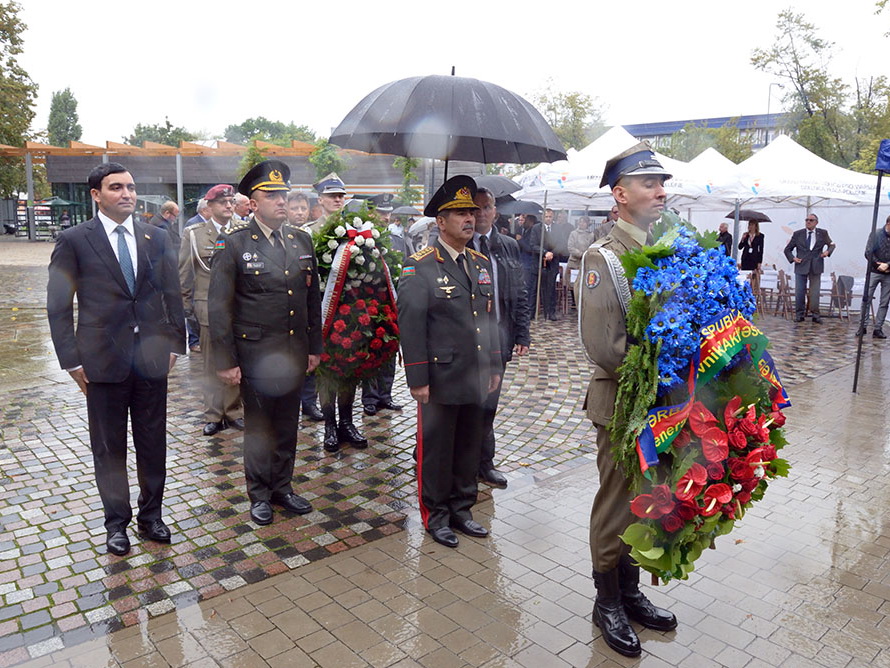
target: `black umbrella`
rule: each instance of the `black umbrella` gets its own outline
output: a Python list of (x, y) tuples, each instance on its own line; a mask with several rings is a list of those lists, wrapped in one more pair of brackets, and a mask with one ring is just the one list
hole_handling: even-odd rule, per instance
[(543, 209), (541, 205), (535, 202), (519, 200), (508, 202), (502, 204), (498, 204), (497, 209), (498, 213), (506, 215), (529, 214), (533, 214), (539, 216), (543, 214)]
[[(772, 222), (770, 218), (765, 214), (758, 211), (746, 209), (741, 209), (739, 212), (739, 220), (744, 220), (750, 222)], [(735, 211), (733, 211), (724, 217), (730, 219), (735, 219)]]
[(396, 215), (419, 216), (423, 214), (413, 207), (409, 206), (400, 206), (392, 211), (392, 215)]
[(521, 97), (499, 86), (476, 79), (452, 76), (431, 75), (404, 79), (383, 85), (365, 97), (339, 124), (330, 137), (330, 143), (345, 148), (367, 152), (450, 160), (463, 160), (484, 163), (506, 162), (511, 163), (550, 162), (566, 158), (565, 150), (547, 122), (531, 104)]
[(478, 187), (483, 187), (491, 191), (496, 199), (506, 196), (521, 189), (520, 185), (508, 177), (500, 175), (483, 175), (473, 177)]

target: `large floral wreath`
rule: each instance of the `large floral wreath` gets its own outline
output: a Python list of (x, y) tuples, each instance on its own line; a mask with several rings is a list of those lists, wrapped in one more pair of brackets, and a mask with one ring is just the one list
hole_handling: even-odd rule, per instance
[(699, 234), (668, 213), (655, 231), (656, 244), (625, 253), (620, 259), (632, 291), (626, 319), (629, 340), (633, 341), (620, 371), (615, 413), (609, 427), (615, 447), (614, 455), (631, 480), (631, 512), (639, 518), (620, 538), (631, 547), (631, 558), (665, 582), (673, 578), (685, 579), (704, 549), (712, 545), (715, 537), (729, 533), (753, 502), (761, 499), (771, 478), (788, 475), (790, 466), (776, 454), (786, 443), (781, 429), (786, 419), (780, 410), (790, 403), (766, 348), (769, 341), (751, 321), (756, 307), (749, 284), (740, 282), (734, 262), (719, 249), (715, 233)]
[(322, 309), (324, 349), (317, 372), (319, 382), (334, 388), (353, 385), (356, 381), (374, 377), (382, 365), (397, 353), (399, 345), (399, 330), (397, 322), (396, 295), (391, 276), (399, 274), (402, 262), (401, 253), (392, 249), (389, 232), (364, 206), (358, 213), (344, 211), (331, 215), (322, 227), (313, 235), (323, 296)]

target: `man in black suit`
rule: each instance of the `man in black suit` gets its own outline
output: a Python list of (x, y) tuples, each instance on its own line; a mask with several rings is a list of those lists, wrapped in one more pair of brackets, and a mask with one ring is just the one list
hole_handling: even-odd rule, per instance
[(802, 322), (805, 318), (806, 307), (805, 293), (809, 293), (809, 307), (812, 314), (814, 323), (821, 323), (819, 308), (819, 293), (822, 273), (824, 269), (824, 259), (832, 254), (836, 246), (825, 229), (817, 228), (818, 222), (817, 215), (811, 213), (806, 216), (804, 229), (795, 231), (785, 248), (784, 253), (788, 261), (794, 264), (795, 282), (795, 322)]
[(160, 208), (159, 212), (154, 215), (148, 222), (153, 225), (162, 229), (167, 233), (170, 241), (178, 251), (181, 242), (180, 238), (178, 221), (180, 209), (177, 203), (171, 200), (167, 200)]
[(208, 297), (210, 335), (216, 371), (225, 384), (240, 385), (244, 408), (244, 464), (251, 519), (261, 526), (273, 522), (272, 503), (291, 513), (304, 514), (313, 510), (309, 502), (293, 492), (292, 481), (299, 421), (298, 406), (306, 372), (317, 368), (322, 350), (321, 323), (321, 298), (315, 253), (309, 233), (287, 224), (288, 165), (276, 160), (267, 160), (252, 168), (239, 183), (238, 191), (250, 197), (255, 216), (220, 232), (212, 259)]
[(470, 536), (485, 537), (489, 531), (473, 520), (471, 510), (478, 494), (476, 475), (478, 469), (483, 425), (483, 404), (488, 394), (499, 386), (501, 364), (490, 262), (481, 254), (465, 247), (474, 235), (476, 184), (469, 176), (457, 176), (446, 181), (432, 197), (423, 214), (435, 218), (440, 233), (434, 244), (406, 259), (399, 284), (398, 305), (400, 331), (409, 333), (401, 339), (407, 382), (412, 396), (419, 404), (417, 456), (417, 471), (422, 522), (435, 541), (448, 547), (457, 547), (458, 541), (451, 526)]
[[(167, 377), (178, 354), (185, 354), (185, 331), (175, 251), (164, 230), (134, 220), (136, 193), (134, 179), (123, 165), (108, 162), (95, 168), (89, 176), (90, 193), (98, 208), (97, 218), (60, 233), (50, 260), (47, 293), (47, 309), (52, 338), (61, 367), (67, 370), (86, 396), (90, 435), (98, 490), (103, 503), (108, 552), (125, 555), (131, 547), (125, 530), (132, 517), (126, 468), (128, 414), (131, 420), (139, 486), (137, 523), (141, 535), (153, 541), (170, 542), (170, 531), (160, 517), (166, 470), (166, 415)], [(74, 324), (73, 296), (78, 302), (76, 330)]]
[[(541, 308), (545, 317), (549, 320), (554, 321), (558, 320), (556, 313), (556, 283), (560, 268), (560, 230), (554, 222), (554, 210), (546, 209), (544, 213), (544, 219), (542, 223), (536, 223), (531, 229), (528, 244), (534, 255), (533, 272), (528, 283), (529, 297), (532, 317), (537, 314), (538, 276), (540, 271), (540, 292)], [(567, 233), (564, 238), (567, 245)]]
[[(502, 380), (506, 365), (512, 358), (514, 352), (519, 356), (527, 354), (530, 345), (528, 301), (519, 245), (516, 240), (497, 232), (493, 225), (497, 217), (496, 200), (491, 190), (480, 187), (474, 200), (479, 209), (476, 213), (475, 230), (472, 247), (487, 257), (492, 265), (492, 278), (495, 295), (495, 312), (500, 338), (501, 362), (500, 373)], [(494, 467), (495, 439), (493, 424), (497, 410), (501, 388), (501, 384), (489, 394), (484, 404), (483, 438), (478, 473), (479, 478), (488, 485), (502, 488), (507, 486), (507, 478)]]

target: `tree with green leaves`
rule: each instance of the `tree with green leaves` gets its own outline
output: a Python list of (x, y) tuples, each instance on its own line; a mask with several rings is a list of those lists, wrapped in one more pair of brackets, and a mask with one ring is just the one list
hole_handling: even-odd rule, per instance
[(397, 157), (393, 162), (393, 167), (401, 172), (403, 178), (401, 187), (396, 194), (396, 199), (404, 205), (409, 205), (421, 199), (422, 195), (422, 191), (412, 186), (412, 182), (416, 182), (416, 175), (415, 170), (419, 167), (421, 163), (420, 159), (407, 157)]
[(738, 163), (751, 156), (753, 152), (753, 137), (740, 133), (738, 127), (738, 118), (734, 118), (719, 128), (709, 128), (702, 124), (687, 123), (683, 128), (670, 136), (668, 145), (659, 150), (666, 155), (679, 160), (688, 161), (694, 158), (708, 148), (713, 148), (734, 162)]
[(305, 125), (298, 126), (291, 122), (286, 124), (279, 121), (271, 121), (261, 116), (254, 118), (250, 118), (237, 125), (230, 125), (224, 130), (225, 140), (233, 143), (244, 144), (256, 139), (283, 146), (290, 146), (292, 140), (314, 143), (317, 139), (315, 133)]
[(309, 162), (312, 164), (316, 171), (316, 180), (320, 180), (331, 172), (335, 172), (342, 176), (348, 166), (348, 162), (345, 156), (341, 154), (338, 147), (333, 144), (330, 144), (326, 138), (320, 138), (315, 143), (315, 147), (308, 157)]
[[(22, 146), (25, 141), (30, 139), (29, 128), (35, 115), (34, 104), (38, 88), (16, 59), (23, 52), (23, 34), (27, 27), (19, 18), (21, 7), (16, 1), (0, 2), (0, 143), (15, 146)], [(26, 179), (23, 160), (19, 158), (1, 158), (0, 163), (0, 197), (10, 197), (25, 189)]]
[(255, 166), (265, 160), (264, 150), (256, 147), (254, 144), (251, 144), (239, 163), (238, 172), (238, 179), (239, 181)]
[(132, 134), (123, 138), (124, 143), (136, 146), (142, 146), (145, 141), (149, 141), (177, 147), (181, 141), (193, 141), (197, 139), (198, 135), (187, 130), (183, 127), (174, 126), (166, 116), (163, 124), (136, 124)]
[(80, 141), (82, 134), (82, 130), (77, 111), (77, 101), (70, 89), (66, 87), (64, 90), (53, 92), (50, 108), (47, 130), (50, 144), (57, 146), (65, 146), (71, 141)]
[(580, 150), (600, 135), (605, 129), (602, 109), (598, 98), (576, 91), (560, 91), (555, 89), (552, 80), (548, 80), (546, 87), (532, 96), (532, 101), (547, 121), (566, 149), (570, 147)]

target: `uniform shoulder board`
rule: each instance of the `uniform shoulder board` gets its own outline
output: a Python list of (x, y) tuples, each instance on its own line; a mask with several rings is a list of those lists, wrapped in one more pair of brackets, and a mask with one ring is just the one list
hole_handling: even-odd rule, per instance
[(441, 262), (443, 261), (439, 253), (437, 248), (434, 246), (427, 246), (427, 247), (417, 252), (410, 256), (412, 260), (419, 261), (432, 255), (436, 257), (437, 261)]
[(227, 228), (223, 228), (223, 233), (231, 234), (248, 229), (250, 224), (249, 221), (239, 221), (231, 224)]
[(489, 258), (483, 254), (470, 248), (466, 248), (467, 252), (469, 252), (470, 253), (472, 257), (478, 257), (484, 259), (485, 261), (489, 261)]
[(198, 222), (200, 223), (196, 223), (186, 226), (183, 230), (183, 232), (188, 232), (197, 228), (203, 224), (203, 223)]

